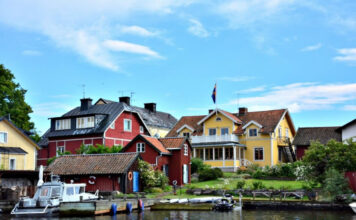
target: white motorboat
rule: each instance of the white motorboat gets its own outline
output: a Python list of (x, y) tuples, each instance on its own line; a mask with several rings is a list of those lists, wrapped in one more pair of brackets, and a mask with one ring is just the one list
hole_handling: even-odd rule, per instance
[(354, 212), (355, 214), (356, 212), (356, 202), (352, 202), (354, 203), (350, 203), (349, 205)]
[(68, 184), (59, 181), (59, 176), (51, 176), (51, 182), (47, 182), (43, 183), (42, 179), (42, 175), (43, 169), (41, 169), (40, 174), (40, 179), (38, 183), (36, 192), (33, 198), (25, 197), (20, 199), (20, 201), (16, 204), (11, 213), (13, 215), (22, 216), (26, 215), (30, 216), (35, 215), (50, 215), (55, 214), (59, 212), (59, 207), (61, 202), (77, 202), (90, 200), (94, 200), (98, 199), (98, 190), (95, 194), (87, 193), (85, 191), (86, 183), (72, 183)]

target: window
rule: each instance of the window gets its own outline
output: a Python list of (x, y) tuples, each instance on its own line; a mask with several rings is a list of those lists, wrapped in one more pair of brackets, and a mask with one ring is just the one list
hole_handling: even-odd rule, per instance
[(222, 121), (222, 120), (219, 116), (218, 118), (217, 116), (216, 121)]
[(285, 135), (288, 139), (289, 135), (289, 129), (287, 127), (285, 130)]
[(196, 149), (196, 157), (202, 159), (203, 160), (204, 159), (203, 150), (204, 149), (199, 148), (201, 149)]
[(264, 151), (263, 147), (256, 147), (258, 148), (254, 148), (254, 160), (256, 161), (265, 159), (264, 158), (263, 151)]
[(282, 136), (282, 130), (281, 126), (279, 126), (278, 131), (278, 137), (281, 138)]
[(50, 192), (51, 188), (49, 187), (43, 187), (41, 190), (40, 196), (43, 197), (49, 197), (50, 196)]
[(69, 195), (74, 195), (74, 188), (73, 187), (70, 187), (66, 188), (66, 195), (71, 196)]
[(9, 135), (5, 132), (0, 132), (0, 143), (7, 143), (8, 138), (7, 135)]
[(282, 147), (278, 147), (278, 161), (282, 162), (282, 157), (283, 151)]
[(131, 131), (132, 130), (131, 121), (130, 119), (124, 119), (124, 131)]
[(16, 168), (16, 160), (13, 158), (9, 160), (9, 166), (10, 170), (15, 170)]
[(143, 143), (137, 143), (136, 148), (136, 152), (145, 152), (145, 144)]
[(206, 148), (205, 151), (205, 160), (213, 160), (213, 148)]
[(186, 144), (184, 144), (184, 155), (188, 156), (188, 145)]
[(188, 137), (189, 138), (190, 137), (190, 133), (188, 132), (184, 132), (183, 135), (184, 137)]
[(71, 119), (63, 119), (61, 120), (56, 120), (55, 129), (56, 130), (60, 130), (71, 129)]
[(221, 128), (221, 135), (228, 135), (229, 133), (229, 129), (227, 128)]
[(254, 137), (257, 136), (257, 129), (249, 129), (249, 135), (250, 137)]
[(215, 160), (222, 160), (223, 158), (222, 154), (223, 152), (222, 148), (215, 148)]
[(77, 118), (77, 128), (81, 129), (82, 128), (89, 128), (94, 127), (94, 116), (89, 116), (91, 117), (83, 117)]
[(59, 187), (53, 187), (52, 190), (51, 197), (60, 197), (61, 195), (60, 190), (61, 192), (61, 188)]
[(216, 128), (209, 128), (209, 135), (216, 135)]
[(142, 126), (140, 126), (140, 133), (144, 133), (144, 127)]
[(115, 129), (115, 122), (114, 122), (110, 125), (110, 129)]
[(64, 154), (65, 150), (65, 147), (63, 146), (57, 146), (56, 149), (56, 156), (60, 156), (60, 155)]
[(225, 148), (225, 159), (228, 160), (234, 159), (233, 158), (233, 148), (232, 147), (229, 147)]

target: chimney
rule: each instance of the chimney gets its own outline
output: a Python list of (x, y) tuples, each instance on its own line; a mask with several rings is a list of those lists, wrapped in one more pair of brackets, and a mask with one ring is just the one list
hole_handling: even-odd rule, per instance
[(154, 113), (156, 112), (156, 103), (144, 103), (144, 108)]
[(239, 110), (239, 114), (238, 115), (240, 116), (247, 115), (248, 111), (248, 108), (244, 107), (240, 107)]
[(92, 104), (92, 99), (88, 98), (84, 98), (79, 100), (81, 101), (80, 111), (84, 111), (89, 109), (89, 108)]
[(209, 114), (214, 111), (213, 109), (209, 109)]
[(130, 106), (130, 97), (126, 96), (121, 96), (123, 97), (119, 97), (119, 102), (121, 103), (125, 103)]

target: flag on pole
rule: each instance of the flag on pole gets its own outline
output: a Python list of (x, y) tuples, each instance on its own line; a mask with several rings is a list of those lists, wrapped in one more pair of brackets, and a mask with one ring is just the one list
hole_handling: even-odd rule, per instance
[(212, 94), (212, 98), (214, 103), (216, 103), (216, 84), (215, 84)]

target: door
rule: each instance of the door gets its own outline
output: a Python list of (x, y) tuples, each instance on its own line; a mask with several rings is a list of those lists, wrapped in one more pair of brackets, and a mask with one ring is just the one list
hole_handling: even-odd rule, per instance
[(139, 172), (134, 171), (133, 174), (133, 192), (139, 192)]
[(183, 184), (189, 183), (188, 182), (188, 172), (189, 174), (188, 169), (188, 165), (184, 164), (183, 167)]

